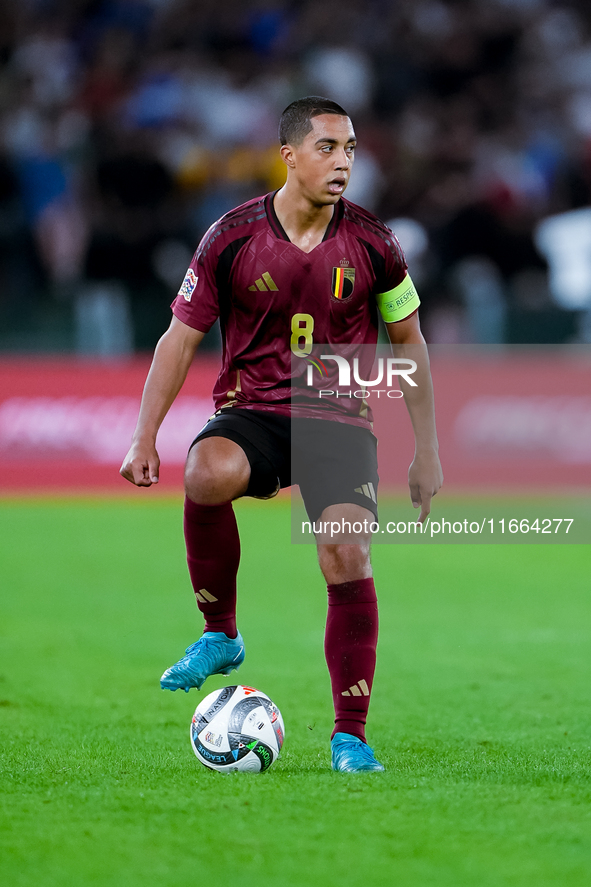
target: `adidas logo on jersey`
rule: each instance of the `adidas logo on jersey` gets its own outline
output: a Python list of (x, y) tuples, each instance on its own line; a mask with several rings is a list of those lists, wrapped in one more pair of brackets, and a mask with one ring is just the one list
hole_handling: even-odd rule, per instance
[(264, 272), (260, 278), (256, 280), (254, 284), (248, 287), (248, 291), (278, 291), (278, 288), (271, 276), (268, 272)]
[(346, 697), (355, 696), (369, 696), (370, 694), (369, 688), (367, 682), (363, 679), (357, 683), (350, 687), (349, 689), (342, 692), (341, 695)]
[(355, 488), (355, 492), (365, 496), (371, 499), (375, 503), (377, 503), (377, 499), (374, 487), (371, 482), (362, 485), (359, 488)]

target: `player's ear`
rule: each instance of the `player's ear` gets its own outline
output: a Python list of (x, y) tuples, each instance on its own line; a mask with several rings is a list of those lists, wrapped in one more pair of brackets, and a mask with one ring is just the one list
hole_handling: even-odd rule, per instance
[(295, 168), (295, 161), (294, 152), (292, 146), (288, 145), (282, 145), (280, 151), (282, 158), (286, 164), (290, 168)]

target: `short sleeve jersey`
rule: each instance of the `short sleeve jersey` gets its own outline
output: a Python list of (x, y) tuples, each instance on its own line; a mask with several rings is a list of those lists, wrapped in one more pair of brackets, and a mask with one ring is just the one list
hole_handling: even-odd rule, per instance
[[(206, 333), (219, 317), (223, 344), (222, 367), (214, 389), (215, 410), (236, 406), (292, 415), (292, 356), (313, 342), (338, 346), (357, 344), (376, 345), (378, 333), (377, 294), (389, 292), (402, 282), (408, 269), (400, 246), (390, 229), (374, 215), (341, 197), (321, 243), (308, 254), (291, 242), (279, 221), (273, 206), (274, 193), (250, 201), (223, 216), (205, 233), (171, 309), (178, 319), (195, 329)], [(340, 420), (366, 425), (367, 417), (359, 418), (359, 401), (348, 404)]]

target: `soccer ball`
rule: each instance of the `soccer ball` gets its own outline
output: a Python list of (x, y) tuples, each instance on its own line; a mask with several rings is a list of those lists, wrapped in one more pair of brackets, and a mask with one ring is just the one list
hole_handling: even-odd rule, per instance
[(216, 690), (202, 700), (195, 711), (190, 728), (191, 745), (199, 761), (207, 767), (220, 772), (262, 772), (268, 769), (278, 757), (284, 740), (284, 726), (280, 711), (267, 695), (253, 688), (239, 685)]

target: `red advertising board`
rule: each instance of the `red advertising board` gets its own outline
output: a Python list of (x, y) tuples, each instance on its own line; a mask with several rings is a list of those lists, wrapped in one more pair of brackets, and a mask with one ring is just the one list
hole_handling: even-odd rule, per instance
[[(118, 469), (129, 446), (150, 361), (146, 359), (107, 363), (69, 359), (45, 360), (32, 358), (0, 361), (0, 459), (2, 463), (0, 491), (45, 491), (49, 492), (104, 491), (119, 493), (142, 493), (118, 475)], [(183, 466), (189, 444), (213, 412), (212, 390), (220, 361), (201, 358), (191, 369), (183, 389), (162, 425), (158, 446), (162, 461), (161, 482), (156, 493), (177, 492), (182, 486)]]
[[(588, 350), (514, 352), (432, 349), (432, 366), (442, 460), (448, 492), (582, 489), (591, 487), (591, 355)], [(143, 495), (119, 476), (118, 469), (130, 443), (149, 360), (141, 359), (120, 363), (31, 358), (0, 361), (0, 489), (6, 494), (20, 491), (66, 493), (93, 490)], [(176, 492), (181, 489), (183, 466), (188, 446), (213, 411), (211, 392), (217, 373), (219, 359), (197, 358), (183, 389), (162, 425), (158, 446), (162, 464), (158, 494)], [(403, 401), (376, 397), (371, 396), (380, 455), (382, 489), (403, 489), (413, 450), (413, 435)]]
[[(564, 491), (591, 487), (591, 349), (546, 350), (485, 349), (430, 347), (441, 462), (444, 470), (446, 491)], [(380, 443), (380, 476), (385, 485), (399, 487), (405, 483), (406, 468), (413, 455), (414, 444), (403, 401), (372, 400), (375, 432)]]

